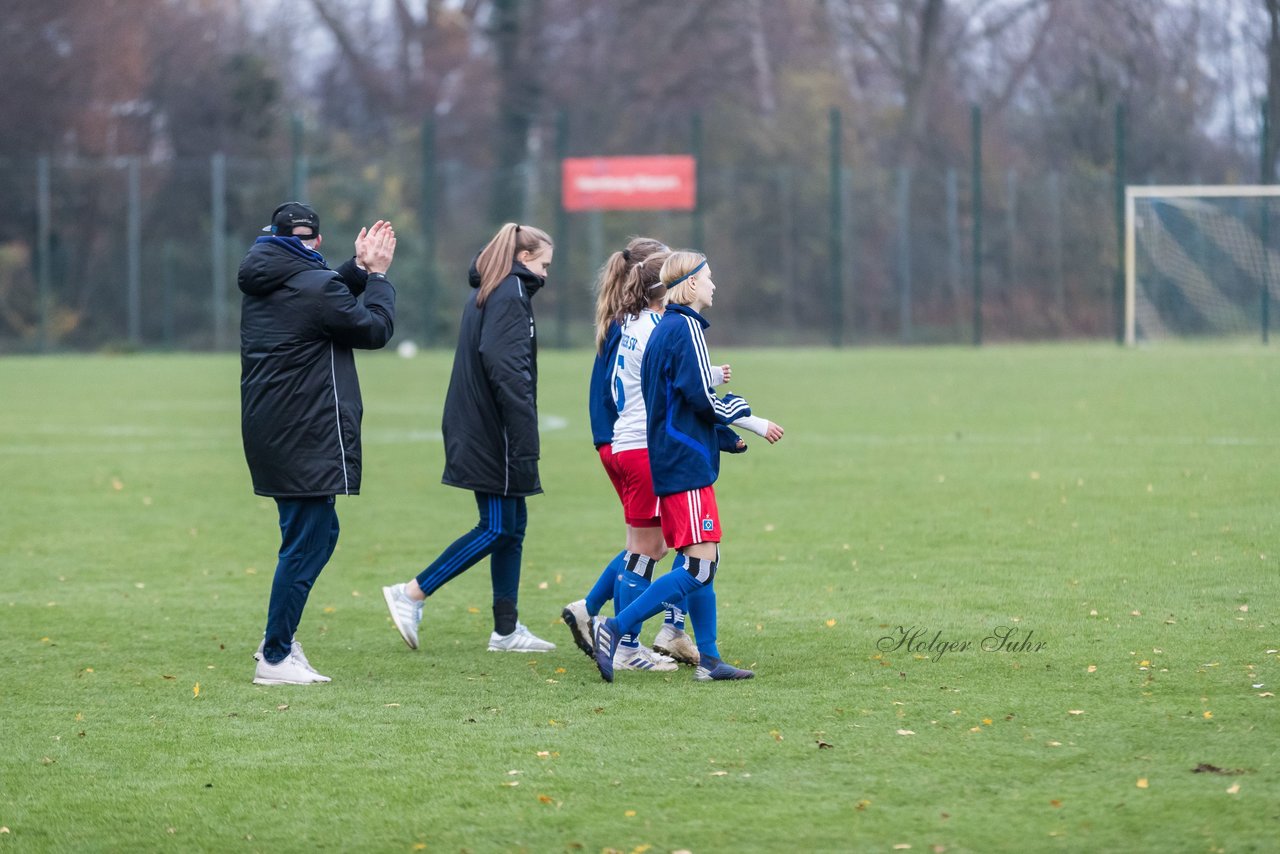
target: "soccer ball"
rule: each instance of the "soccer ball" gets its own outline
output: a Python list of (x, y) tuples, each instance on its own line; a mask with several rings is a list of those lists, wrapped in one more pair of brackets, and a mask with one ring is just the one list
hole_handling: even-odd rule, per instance
[(410, 359), (416, 356), (419, 347), (412, 340), (404, 340), (398, 345), (397, 350), (398, 355), (406, 359)]

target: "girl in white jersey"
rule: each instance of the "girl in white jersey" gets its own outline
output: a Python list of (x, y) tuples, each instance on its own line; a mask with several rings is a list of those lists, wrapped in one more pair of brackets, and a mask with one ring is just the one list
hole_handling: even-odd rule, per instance
[[(658, 275), (669, 250), (646, 238), (636, 238), (620, 253), (615, 253), (602, 275), (598, 311), (600, 350), (592, 381), (592, 396), (604, 393), (614, 420), (607, 428), (594, 422), (601, 420), (593, 407), (593, 427), (602, 463), (622, 502), (627, 529), (626, 548), (605, 570), (585, 599), (568, 604), (561, 613), (579, 647), (592, 658), (593, 622), (605, 600), (613, 597), (616, 614), (649, 586), (654, 567), (668, 551), (660, 528), (657, 497), (653, 493), (647, 449), (646, 412), (640, 386), (640, 367), (648, 335), (660, 319), (664, 289), (658, 286)], [(668, 655), (656, 655), (631, 634), (622, 639), (614, 659), (616, 669), (672, 671), (676, 669), (670, 656), (696, 666), (697, 649), (683, 630), (684, 617), (680, 608), (672, 606), (655, 641)], [(623, 275), (610, 276), (615, 260), (633, 262)], [(728, 366), (716, 370), (722, 375)]]

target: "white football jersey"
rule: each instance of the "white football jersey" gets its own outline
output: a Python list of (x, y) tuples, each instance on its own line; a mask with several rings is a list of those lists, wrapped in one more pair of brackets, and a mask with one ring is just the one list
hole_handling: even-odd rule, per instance
[(637, 316), (628, 317), (623, 324), (613, 371), (612, 394), (619, 415), (614, 426), (612, 449), (614, 453), (647, 447), (647, 413), (641, 390), (641, 363), (650, 335), (662, 317), (660, 313), (645, 309)]

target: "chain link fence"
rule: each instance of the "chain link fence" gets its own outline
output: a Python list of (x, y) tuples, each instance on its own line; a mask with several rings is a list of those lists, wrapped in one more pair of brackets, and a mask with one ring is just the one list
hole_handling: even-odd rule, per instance
[(9, 208), (0, 221), (0, 353), (114, 349), (233, 350), (238, 346), (239, 293), (234, 282), (239, 261), (278, 203), (301, 196), (321, 213), (324, 253), (333, 267), (347, 256), (358, 229), (381, 217), (393, 220), (400, 242), (390, 276), (398, 290), (397, 338), (429, 346), (451, 346), (471, 260), (495, 227), (485, 219), (495, 182), (521, 181), (522, 210), (511, 214), (553, 232), (558, 249), (549, 284), (536, 301), (542, 346), (586, 346), (591, 340), (592, 284), (599, 265), (632, 235), (647, 234), (683, 248), (703, 233), (719, 287), (711, 318), (718, 342), (778, 346), (973, 343), (979, 317), (982, 341), (1113, 336), (1117, 261), (1113, 177), (1105, 172), (1026, 173), (983, 170), (980, 209), (974, 206), (974, 171), (964, 165), (874, 169), (845, 162), (835, 171), (826, 159), (726, 161), (709, 147), (699, 168), (699, 209), (695, 212), (607, 212), (564, 214), (558, 210), (558, 172), (553, 159), (500, 173), (476, 167), (464, 158), (425, 161), (417, 147), (373, 160), (354, 154), (277, 160), (224, 157), (193, 159), (0, 159), (0, 185)]

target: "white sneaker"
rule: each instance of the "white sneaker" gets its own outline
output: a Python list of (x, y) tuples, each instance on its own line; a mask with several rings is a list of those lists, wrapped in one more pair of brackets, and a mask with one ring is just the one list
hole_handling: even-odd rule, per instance
[(595, 619), (588, 614), (586, 607), (585, 599), (580, 599), (565, 606), (562, 610), (562, 619), (569, 628), (576, 645), (590, 658), (594, 659), (593, 636), (594, 638)]
[(664, 623), (654, 639), (653, 648), (658, 652), (663, 653), (679, 662), (695, 666), (699, 664), (699, 654), (696, 646), (687, 633), (682, 630), (677, 629), (669, 623)]
[(422, 615), (424, 601), (414, 601), (405, 592), (405, 583), (382, 587), (383, 595), (395, 625), (405, 643), (412, 649), (417, 649), (419, 644), (418, 630)]
[[(332, 681), (330, 677), (320, 674), (310, 663), (303, 651), (301, 644), (295, 640), (291, 645), (290, 655), (295, 658), (307, 669), (318, 678), (316, 681), (324, 682), (328, 682)], [(265, 642), (265, 638), (259, 645), (253, 656), (255, 661), (262, 661)]]
[(260, 685), (306, 685), (330, 681), (327, 677), (323, 677), (307, 668), (295, 655), (291, 654), (280, 662), (273, 665), (264, 658), (258, 661), (253, 682)]
[(630, 647), (619, 645), (613, 659), (614, 670), (645, 670), (663, 672), (678, 671), (678, 666), (674, 659), (657, 653), (641, 644), (637, 647)]
[(541, 639), (532, 634), (524, 624), (517, 622), (515, 630), (510, 634), (503, 636), (492, 631), (487, 651), (528, 652), (539, 652), (552, 651), (556, 649), (556, 644)]

